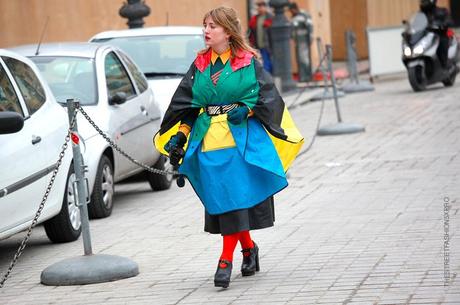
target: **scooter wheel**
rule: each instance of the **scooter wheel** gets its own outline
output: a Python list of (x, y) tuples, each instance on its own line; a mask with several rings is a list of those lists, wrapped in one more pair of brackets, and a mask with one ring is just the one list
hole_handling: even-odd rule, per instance
[(410, 84), (414, 91), (417, 92), (422, 91), (426, 89), (426, 80), (422, 66), (416, 66), (408, 68), (408, 76)]

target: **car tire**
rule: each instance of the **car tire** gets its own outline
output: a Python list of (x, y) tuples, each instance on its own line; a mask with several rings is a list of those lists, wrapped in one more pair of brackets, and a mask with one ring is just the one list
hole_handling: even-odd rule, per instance
[[(157, 174), (147, 171), (147, 179), (153, 191), (165, 190), (170, 188), (173, 180), (173, 175), (171, 174), (165, 175)], [(169, 163), (169, 159), (162, 154), (157, 162), (153, 167), (156, 169), (165, 170), (172, 170), (173, 166)]]
[(98, 166), (94, 185), (91, 197), (91, 200), (88, 206), (88, 213), (90, 218), (104, 218), (110, 216), (112, 212), (113, 207), (114, 185), (114, 175), (113, 166), (110, 160), (107, 156), (103, 155), (100, 160)]
[(73, 184), (75, 180), (74, 168), (72, 163), (67, 178), (61, 211), (54, 217), (44, 222), (45, 231), (48, 237), (52, 242), (57, 243), (71, 242), (77, 240), (81, 233), (81, 220), (79, 207), (77, 205), (77, 200), (74, 195)]

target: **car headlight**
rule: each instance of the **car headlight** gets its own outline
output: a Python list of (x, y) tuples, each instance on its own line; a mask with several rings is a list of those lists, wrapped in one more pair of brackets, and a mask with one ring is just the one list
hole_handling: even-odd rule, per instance
[(406, 46), (404, 48), (404, 54), (406, 57), (410, 57), (412, 55), (412, 51), (410, 47)]
[(424, 51), (424, 47), (421, 45), (417, 45), (414, 49), (413, 51), (414, 55), (419, 55), (423, 53)]

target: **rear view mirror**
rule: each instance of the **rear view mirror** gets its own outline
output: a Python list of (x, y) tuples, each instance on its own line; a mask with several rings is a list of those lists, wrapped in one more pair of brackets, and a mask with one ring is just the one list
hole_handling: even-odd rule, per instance
[(123, 104), (127, 99), (127, 97), (125, 93), (123, 92), (118, 92), (113, 95), (113, 96), (109, 98), (109, 104), (112, 105), (119, 104)]
[(0, 111), (0, 134), (7, 134), (14, 133), (19, 131), (23, 128), (24, 122), (24, 121), (23, 117), (19, 114), (15, 112), (6, 111), (2, 111), (1, 113)]

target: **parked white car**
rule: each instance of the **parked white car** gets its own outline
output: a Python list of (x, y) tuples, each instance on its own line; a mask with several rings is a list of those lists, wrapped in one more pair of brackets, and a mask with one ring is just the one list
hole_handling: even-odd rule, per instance
[[(0, 240), (8, 237), (27, 228), (33, 219), (42, 199), (57, 161), (68, 130), (68, 118), (66, 112), (55, 100), (49, 88), (36, 67), (30, 60), (12, 52), (0, 49), (0, 197)], [(69, 144), (52, 188), (38, 222), (44, 222), (45, 232), (53, 242), (62, 242), (73, 241), (79, 237), (81, 230), (80, 213), (75, 201), (73, 190), (71, 186), (74, 179), (71, 148)], [(23, 119), (23, 128), (19, 131), (15, 127), (11, 114), (17, 112)]]
[(172, 97), (180, 82), (192, 63), (196, 56), (197, 52), (205, 47), (202, 27), (170, 26), (166, 27), (155, 27), (135, 29), (109, 31), (100, 33), (92, 37), (89, 41), (113, 45), (118, 47), (127, 53), (135, 61), (147, 78), (153, 90), (156, 99), (159, 103), (163, 115), (167, 109)]
[[(147, 165), (160, 169), (172, 169), (166, 157), (160, 155), (152, 144), (152, 136), (158, 131), (160, 122), (160, 111), (145, 77), (133, 61), (122, 51), (113, 46), (89, 43), (59, 43), (57, 44), (42, 44), (37, 55), (36, 45), (14, 48), (15, 51), (27, 56), (36, 64), (47, 81), (58, 102), (63, 103), (70, 98), (78, 98), (83, 108), (94, 121), (96, 125), (110, 137), (118, 146), (135, 159)], [(136, 165), (114, 150), (79, 113), (78, 118), (78, 127), (84, 143), (82, 151), (85, 163), (88, 167), (88, 177), (91, 195), (91, 201), (88, 207), (90, 218), (108, 217), (111, 213), (113, 205), (114, 183), (140, 172), (144, 169)], [(147, 179), (153, 190), (169, 189), (172, 181), (172, 175), (166, 176), (147, 172)]]

